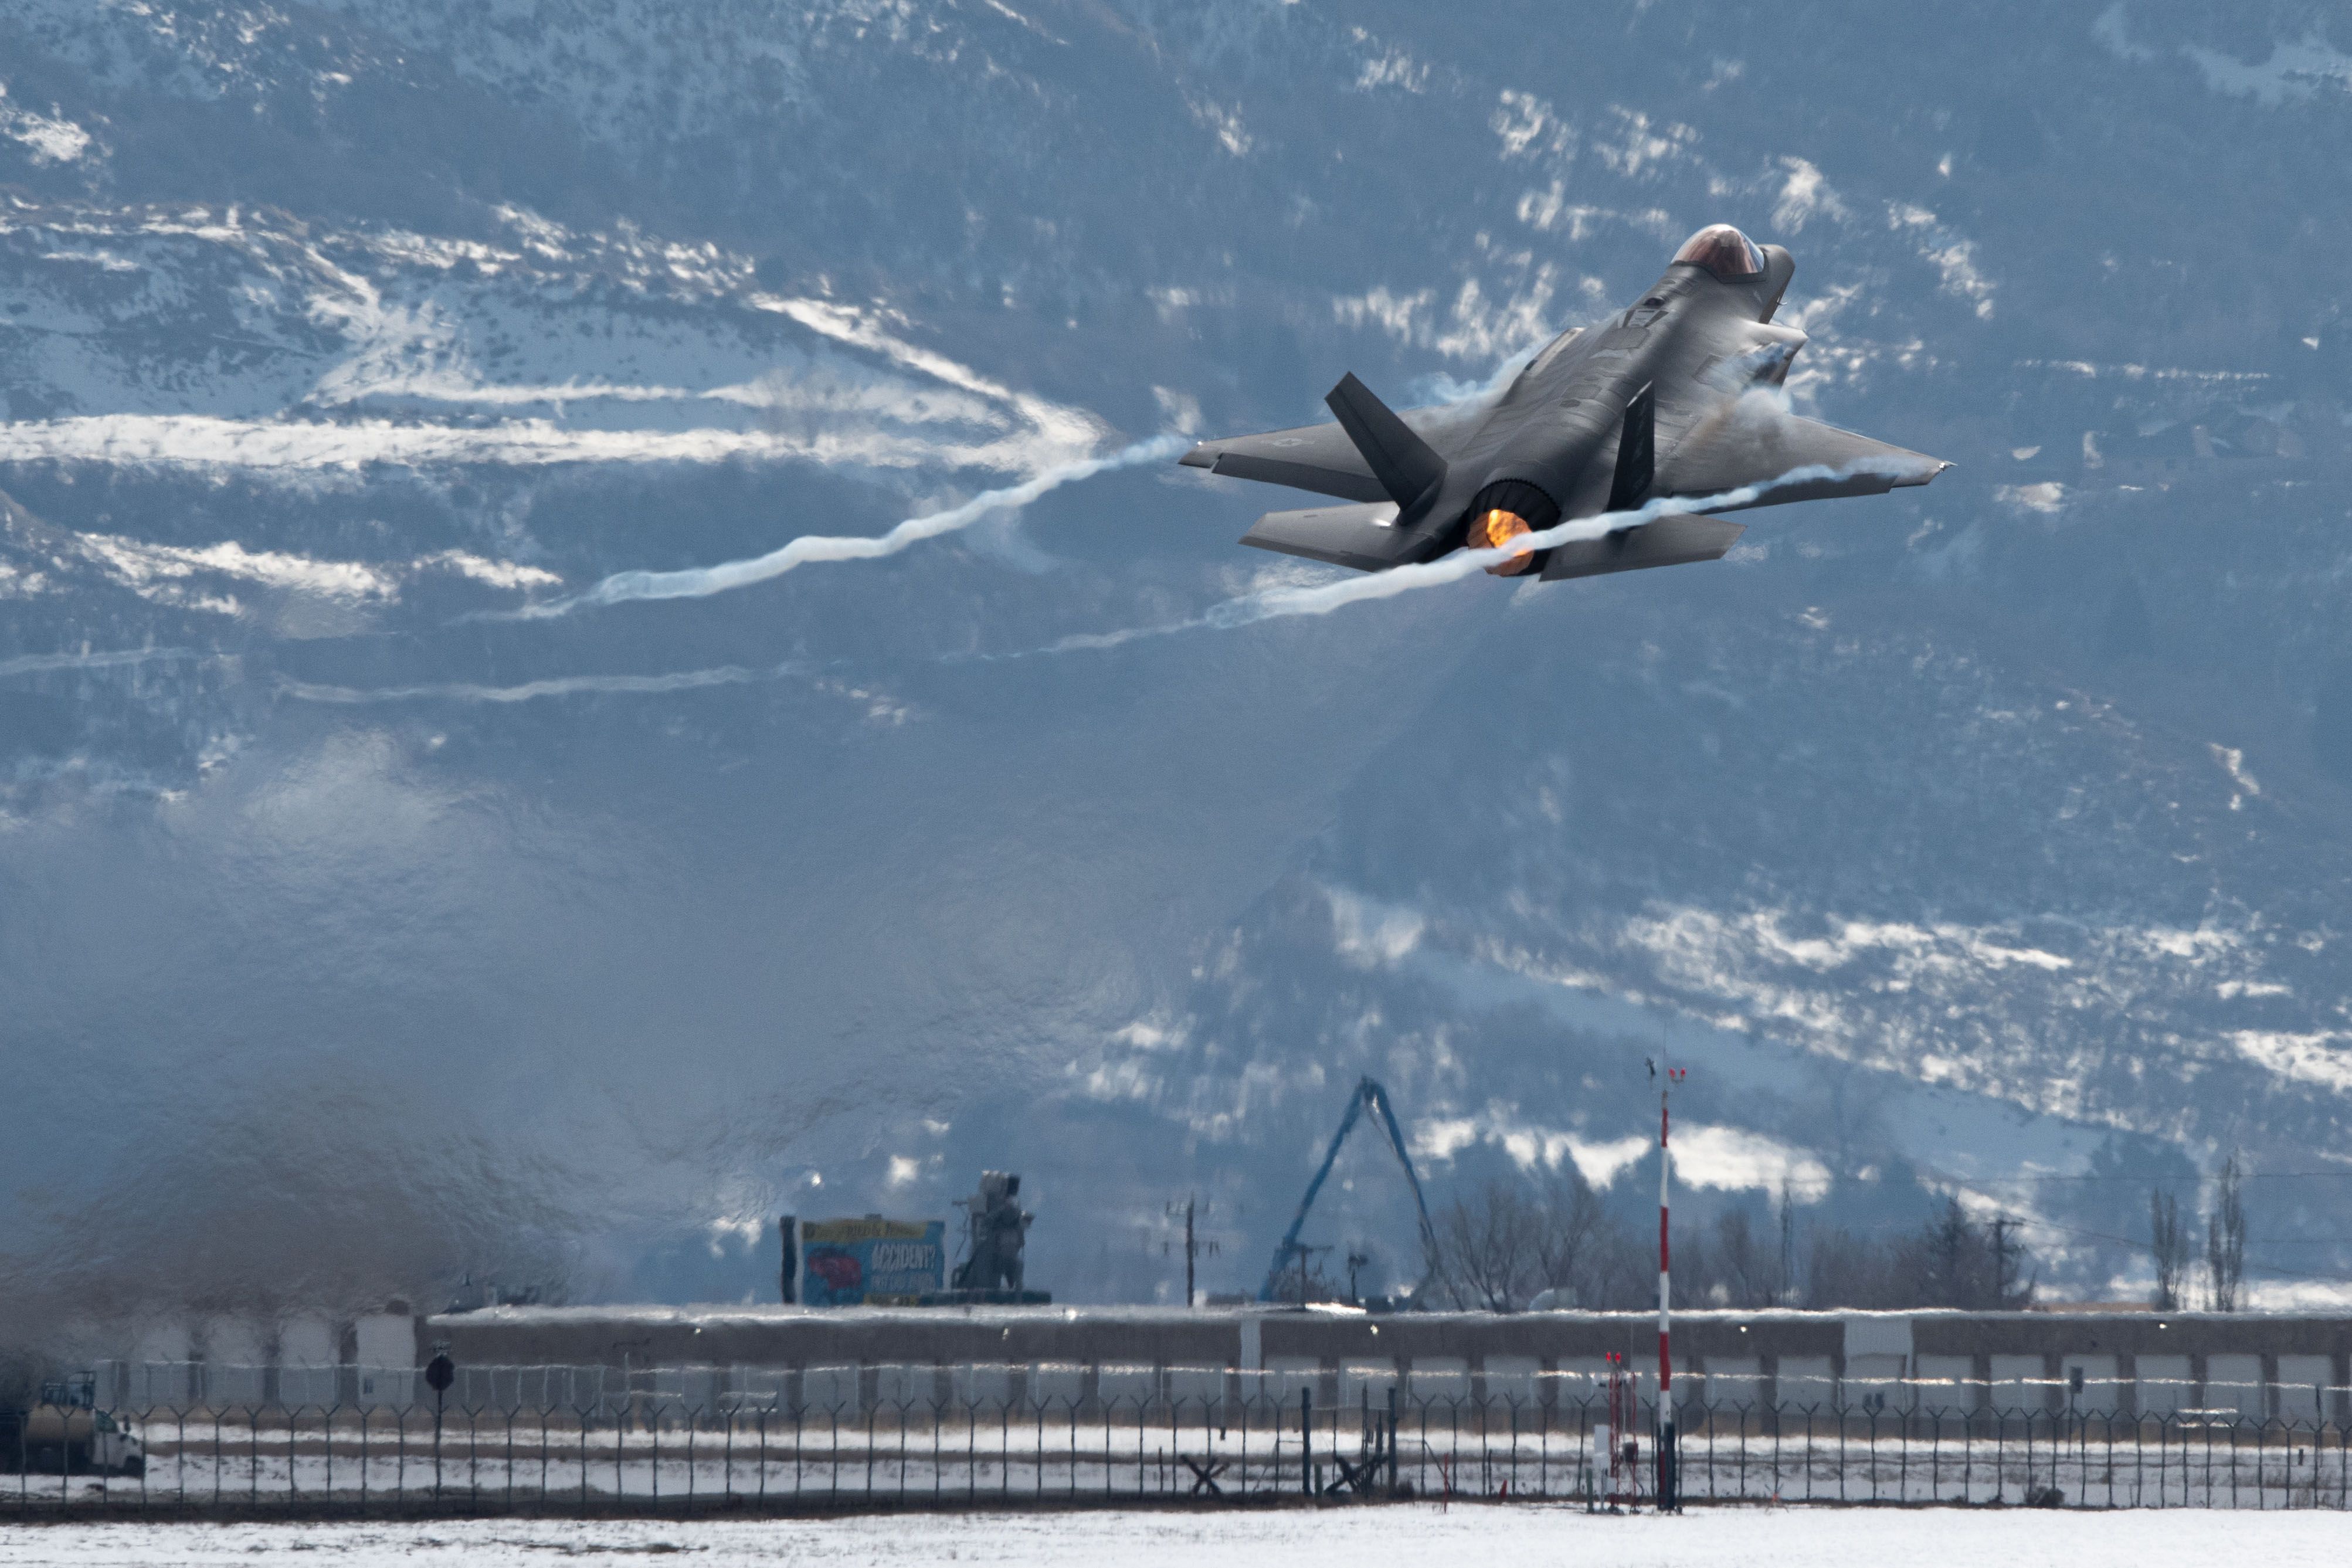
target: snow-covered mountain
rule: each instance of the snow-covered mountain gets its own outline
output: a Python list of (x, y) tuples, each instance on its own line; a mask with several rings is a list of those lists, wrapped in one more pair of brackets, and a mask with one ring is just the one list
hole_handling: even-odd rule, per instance
[[(1692, 1065), (1684, 1166), (1700, 1210), (1795, 1193), (1813, 1224), (1906, 1225), (1941, 1191), (2032, 1217), (2047, 1279), (2089, 1294), (2129, 1288), (2147, 1194), (2246, 1150), (2265, 1288), (2317, 1292), (2343, 1274), (2352, 995), (2342, 921), (2352, 783), (2347, 518), (2352, 38), (2325, 9), (2112, 4), (2033, 12), (1632, 4), (1587, 12), (1238, 0), (955, 5), (378, 0), (270, 5), (0, 0), (0, 1046), (21, 1089), (0, 1241), (21, 1292), (139, 1310), (378, 1296), (474, 1271), (595, 1295), (738, 1296), (765, 1285), (753, 1238), (776, 1212), (941, 1211), (983, 1163), (1028, 1173), (1038, 1276), (1071, 1300), (1164, 1290), (1169, 1199), (1211, 1196), (1213, 1286), (1253, 1284), (1357, 1073), (1388, 1082), (1439, 1194), (1490, 1171), (1570, 1163), (1633, 1210), (1656, 1050)], [(1211, 605), (1318, 574), (1231, 543), (1275, 494), (1160, 466), (1101, 474), (881, 561), (812, 565), (733, 593), (532, 616), (607, 576), (756, 557), (801, 534), (869, 534), (1145, 437), (1296, 424), (1344, 369), (1402, 401), (1470, 396), (1517, 353), (1630, 299), (1689, 229), (1720, 218), (1794, 249), (1803, 407), (1961, 465), (1926, 492), (1766, 513), (1722, 566), (1543, 588), (1481, 583), (1222, 630)], [(1318, 1230), (1402, 1266), (1412, 1225), (1370, 1145), (1351, 1152)]]

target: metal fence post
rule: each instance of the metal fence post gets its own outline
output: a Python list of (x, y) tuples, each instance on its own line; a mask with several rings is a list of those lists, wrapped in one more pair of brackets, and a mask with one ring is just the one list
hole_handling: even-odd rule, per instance
[(1302, 1494), (1311, 1496), (1313, 1491), (1311, 1454), (1312, 1417), (1312, 1386), (1308, 1385), (1301, 1388), (1301, 1481)]
[(1398, 1495), (1400, 1489), (1398, 1447), (1399, 1421), (1398, 1416), (1398, 1388), (1392, 1384), (1388, 1391), (1386, 1426), (1388, 1490), (1391, 1497)]

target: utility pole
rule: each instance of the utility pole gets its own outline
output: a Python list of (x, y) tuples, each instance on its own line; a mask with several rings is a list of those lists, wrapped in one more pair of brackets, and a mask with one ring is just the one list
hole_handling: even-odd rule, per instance
[(1781, 1189), (1780, 1216), (1780, 1262), (1779, 1283), (1775, 1304), (1784, 1306), (1795, 1304), (1796, 1297), (1793, 1236), (1794, 1232), (1793, 1199), (1790, 1180), (1784, 1176)]
[(1195, 1289), (1195, 1268), (1196, 1248), (1194, 1224), (1195, 1199), (1189, 1194), (1184, 1211), (1185, 1226), (1184, 1243), (1185, 1263), (1185, 1305), (1189, 1310), (1196, 1300)]
[[(1659, 1512), (1678, 1511), (1675, 1425), (1671, 1388), (1669, 1207), (1670, 1192), (1669, 1098), (1671, 1088), (1685, 1077), (1685, 1069), (1667, 1068), (1661, 1084), (1661, 1161), (1658, 1319), (1659, 1339), (1659, 1382), (1656, 1405), (1657, 1435), (1655, 1443), (1656, 1503)], [(1659, 1064), (1653, 1058), (1648, 1064), (1653, 1079), (1658, 1077)]]
[(1297, 1264), (1297, 1304), (1303, 1307), (1308, 1303), (1311, 1288), (1311, 1259), (1313, 1253), (1331, 1251), (1331, 1245), (1311, 1245), (1292, 1240), (1288, 1245), (1290, 1254), (1296, 1257)]
[(1185, 1268), (1185, 1305), (1189, 1309), (1196, 1303), (1196, 1258), (1202, 1255), (1216, 1256), (1220, 1250), (1219, 1244), (1213, 1239), (1204, 1245), (1196, 1239), (1195, 1219), (1197, 1195), (1190, 1193), (1181, 1206), (1171, 1201), (1166, 1207), (1166, 1213), (1171, 1218), (1181, 1214), (1184, 1222), (1183, 1250)]

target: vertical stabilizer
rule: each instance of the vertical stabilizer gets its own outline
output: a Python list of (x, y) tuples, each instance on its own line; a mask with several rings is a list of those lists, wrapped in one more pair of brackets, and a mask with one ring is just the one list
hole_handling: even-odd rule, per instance
[(1655, 404), (1654, 384), (1645, 384), (1626, 407), (1607, 510), (1612, 513), (1633, 510), (1647, 499), (1654, 484), (1655, 466)]
[(1446, 461), (1353, 374), (1349, 373), (1325, 399), (1346, 434), (1391, 499), (1408, 511), (1444, 479)]

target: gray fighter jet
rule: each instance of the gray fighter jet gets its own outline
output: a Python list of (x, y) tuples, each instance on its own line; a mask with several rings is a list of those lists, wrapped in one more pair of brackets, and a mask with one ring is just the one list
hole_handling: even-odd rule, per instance
[(1339, 498), (1349, 503), (1266, 513), (1241, 542), (1369, 572), (1429, 561), (1461, 548), (1501, 548), (1566, 521), (1631, 511), (1661, 500), (1653, 516), (1596, 537), (1521, 548), (1486, 569), (1499, 576), (1537, 573), (1550, 580), (1721, 558), (1745, 529), (1713, 513), (1806, 500), (1875, 494), (1926, 482), (1951, 465), (1789, 413), (1778, 391), (1806, 334), (1771, 321), (1795, 268), (1785, 248), (1757, 246), (1734, 226), (1716, 224), (1695, 233), (1637, 304), (1601, 325), (1564, 332), (1540, 352), (1492, 405), (1469, 417), (1448, 408), (1392, 412), (1351, 374), (1326, 399), (1339, 423), (1200, 443), (1180, 459), (1184, 465)]

